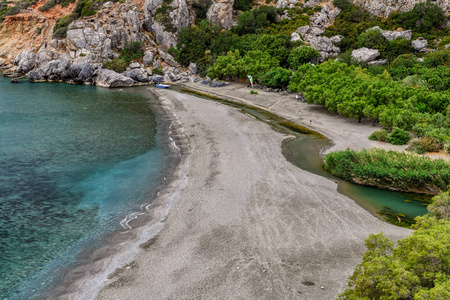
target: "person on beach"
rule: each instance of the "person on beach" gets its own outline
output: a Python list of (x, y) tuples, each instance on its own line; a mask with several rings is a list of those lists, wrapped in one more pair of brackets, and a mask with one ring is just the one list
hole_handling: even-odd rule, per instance
[(296, 101), (299, 101), (299, 96), (300, 95), (296, 94)]

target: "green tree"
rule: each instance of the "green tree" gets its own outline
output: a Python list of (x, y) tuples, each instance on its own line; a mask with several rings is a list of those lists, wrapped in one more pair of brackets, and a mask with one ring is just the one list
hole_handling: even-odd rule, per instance
[(447, 192), (442, 192), (438, 195), (433, 197), (432, 202), (427, 208), (430, 213), (438, 219), (446, 219), (450, 218), (450, 191), (445, 191)]
[(279, 67), (271, 68), (268, 72), (263, 75), (261, 79), (262, 83), (274, 88), (283, 88), (287, 87), (290, 81), (292, 74), (292, 72), (283, 68)]
[(415, 32), (425, 33), (441, 28), (444, 24), (446, 20), (446, 16), (444, 11), (438, 6), (430, 2), (416, 4), (411, 11), (399, 13), (396, 20), (405, 27), (411, 29)]
[(288, 58), (288, 62), (291, 68), (296, 70), (297, 69), (298, 69), (300, 65), (308, 63), (316, 63), (318, 58), (321, 56), (319, 52), (315, 49), (311, 47), (307, 46), (301, 46), (290, 51)]

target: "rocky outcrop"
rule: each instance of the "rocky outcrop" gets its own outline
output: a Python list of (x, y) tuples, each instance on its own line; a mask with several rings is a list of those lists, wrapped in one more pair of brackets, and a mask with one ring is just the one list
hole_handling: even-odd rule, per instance
[(294, 8), (296, 3), (301, 2), (297, 0), (278, 0), (276, 3), (276, 8)]
[(423, 53), (428, 51), (428, 44), (427, 40), (421, 37), (419, 37), (419, 38), (413, 41), (412, 42), (411, 44), (413, 48), (414, 49), (418, 52), (422, 52)]
[[(354, 4), (364, 7), (369, 13), (386, 18), (394, 11), (408, 11), (412, 10), (414, 6), (418, 3), (423, 3), (429, 0), (405, 0), (401, 1), (385, 0), (353, 0)], [(450, 8), (448, 0), (437, 0), (432, 2), (440, 7), (445, 11), (448, 11)]]
[(154, 56), (152, 51), (147, 50), (147, 51), (144, 52), (143, 60), (144, 66), (148, 66), (152, 64), (153, 60), (153, 56)]
[(123, 87), (132, 86), (134, 83), (133, 79), (126, 77), (111, 70), (105, 69), (103, 69), (98, 72), (95, 82), (96, 85), (102, 87), (114, 88), (115, 87)]
[(375, 49), (369, 49), (364, 47), (364, 48), (357, 49), (352, 51), (352, 57), (356, 59), (359, 62), (369, 62), (374, 61), (374, 60), (380, 56), (379, 50)]
[(207, 17), (208, 21), (218, 25), (224, 29), (230, 29), (233, 25), (233, 8), (234, 0), (215, 0), (213, 4), (210, 7), (207, 13)]
[(411, 40), (412, 34), (412, 30), (406, 30), (404, 31), (401, 29), (394, 31), (383, 30), (378, 26), (373, 27), (373, 28), (366, 30), (366, 32), (372, 30), (380, 30), (380, 31), (384, 38), (385, 38), (389, 41), (391, 41), (398, 38), (404, 38), (408, 40)]
[(318, 27), (323, 28), (330, 26), (334, 21), (341, 11), (339, 8), (334, 8), (332, 5), (326, 4), (324, 6), (323, 4), (321, 11), (316, 13), (310, 17), (310, 25)]
[(191, 18), (186, 0), (173, 0), (172, 2), (165, 0), (145, 0), (143, 7), (143, 9), (145, 16), (144, 24), (147, 30), (153, 33), (157, 43), (161, 45), (165, 45), (168, 47), (176, 47), (177, 42), (178, 40), (177, 35), (183, 27), (188, 27), (195, 21)]
[(117, 58), (119, 50), (125, 47), (127, 42), (138, 41), (144, 41), (144, 37), (141, 33), (143, 24), (141, 20), (143, 16), (131, 2), (127, 2), (118, 6), (111, 12), (112, 3), (108, 2), (104, 4), (103, 9), (98, 12), (96, 18), (84, 19), (71, 23), (67, 32), (66, 45), (71, 58), (86, 57), (95, 62), (105, 61), (104, 60)]
[(310, 44), (314, 48), (321, 54), (322, 58), (333, 57), (337, 56), (340, 51), (340, 49), (334, 45), (331, 39), (326, 37), (321, 36), (324, 32), (324, 30), (320, 28), (316, 27), (311, 27), (307, 25), (298, 28), (295, 32), (299, 34), (303, 37), (304, 42)]

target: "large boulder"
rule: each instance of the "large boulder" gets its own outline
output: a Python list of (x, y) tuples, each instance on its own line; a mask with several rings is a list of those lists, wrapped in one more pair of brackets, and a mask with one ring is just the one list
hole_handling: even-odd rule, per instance
[(22, 51), (14, 60), (14, 64), (18, 66), (16, 70), (16, 72), (21, 74), (25, 74), (32, 70), (35, 66), (36, 62), (36, 55), (31, 51)]
[(222, 28), (228, 30), (233, 26), (233, 8), (234, 0), (215, 0), (208, 10), (207, 15), (207, 19), (211, 22), (218, 25)]
[(370, 62), (374, 60), (379, 57), (380, 53), (379, 54), (379, 50), (375, 49), (370, 49), (363, 47), (365, 48), (360, 48), (352, 51), (352, 57), (359, 61), (360, 62)]
[(153, 52), (148, 50), (144, 52), (143, 60), (144, 66), (148, 66), (152, 64), (153, 60)]
[(411, 44), (414, 49), (419, 52), (427, 52), (428, 50), (428, 44), (427, 40), (421, 37), (419, 37), (419, 38), (413, 41), (412, 42)]
[(102, 69), (98, 71), (97, 76), (95, 80), (95, 83), (97, 86), (110, 88), (119, 87), (125, 87), (132, 86), (134, 83), (133, 79), (127, 77), (117, 73), (114, 71), (106, 69)]
[(276, 8), (294, 8), (296, 3), (301, 2), (297, 0), (279, 0), (277, 1), (276, 2)]

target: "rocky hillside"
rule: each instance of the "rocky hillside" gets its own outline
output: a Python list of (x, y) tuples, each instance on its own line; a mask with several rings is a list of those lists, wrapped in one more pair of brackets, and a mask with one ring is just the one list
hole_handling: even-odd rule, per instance
[[(0, 66), (4, 71), (19, 75), (26, 75), (33, 81), (43, 81), (52, 80), (79, 83), (91, 83), (104, 86), (123, 86), (141, 83), (147, 83), (152, 80), (163, 80), (170, 81), (183, 79), (196, 72), (195, 64), (188, 70), (180, 70), (180, 66), (169, 53), (171, 47), (176, 48), (181, 28), (193, 26), (200, 15), (226, 31), (236, 24), (238, 13), (233, 7), (235, 0), (155, 0), (115, 2), (105, 2), (91, 12), (85, 9), (94, 5), (88, 0), (80, 0), (76, 3), (70, 3), (64, 7), (58, 4), (54, 7), (44, 11), (39, 9), (46, 1), (42, 1), (26, 9), (22, 9), (18, 14), (5, 16), (0, 24)], [(306, 7), (323, 7), (310, 16), (310, 29), (302, 27), (292, 34), (292, 41), (302, 39), (320, 51), (323, 57), (336, 56), (340, 50), (333, 44), (340, 39), (336, 36), (334, 40), (320, 36), (324, 28), (330, 26), (340, 11), (329, 2), (311, 0), (300, 4)], [(410, 10), (417, 1), (355, 0), (360, 5), (364, 6), (368, 11), (378, 15), (385, 16), (395, 10)], [(103, 63), (120, 60), (124, 49), (129, 46), (129, 42), (140, 43), (143, 49), (142, 58), (127, 66), (120, 75), (115, 72), (104, 70)], [(275, 6), (286, 14), (279, 19), (288, 18), (288, 9), (298, 6), (299, 2), (295, 0), (278, 0)], [(449, 2), (440, 0), (435, 2), (447, 11)], [(154, 71), (164, 76), (154, 76)]]

